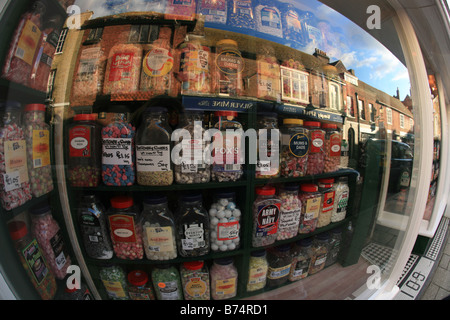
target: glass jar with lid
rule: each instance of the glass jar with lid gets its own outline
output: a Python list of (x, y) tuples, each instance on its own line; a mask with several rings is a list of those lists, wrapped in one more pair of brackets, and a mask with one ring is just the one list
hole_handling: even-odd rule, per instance
[(309, 137), (310, 145), (308, 157), (308, 161), (306, 175), (313, 175), (320, 174), (324, 172), (324, 168), (325, 150), (324, 146), (325, 142), (325, 131), (321, 127), (320, 121), (305, 121), (304, 125), (309, 131)]
[(289, 281), (293, 282), (302, 279), (306, 278), (308, 275), (310, 265), (313, 252), (312, 251), (312, 238), (307, 238), (297, 241), (292, 249), (292, 253), (293, 259), (291, 268), (289, 276)]
[(158, 264), (152, 269), (151, 276), (157, 300), (183, 300), (183, 292), (181, 282), (180, 273), (174, 265), (168, 264)]
[(330, 236), (328, 246), (328, 251), (327, 258), (325, 263), (325, 267), (329, 266), (333, 264), (338, 261), (338, 259), (342, 243), (342, 229), (340, 228), (336, 228), (330, 231)]
[(168, 206), (168, 201), (166, 196), (162, 195), (152, 195), (144, 198), (142, 215), (143, 233), (143, 238), (145, 253), (148, 260), (169, 260), (177, 257), (176, 238), (176, 230), (174, 218), (172, 213)]
[(76, 187), (95, 187), (100, 184), (102, 171), (102, 153), (98, 152), (101, 148), (101, 126), (96, 122), (97, 118), (97, 114), (78, 114), (73, 117), (73, 122), (69, 125), (68, 132), (68, 179), (71, 186)]
[(339, 178), (336, 185), (335, 201), (334, 204), (335, 207), (331, 216), (331, 222), (336, 222), (341, 221), (345, 218), (347, 213), (348, 203), (350, 195), (350, 190), (348, 184), (348, 177), (344, 176)]
[(299, 226), (301, 214), (301, 202), (298, 197), (299, 190), (299, 186), (295, 184), (285, 184), (280, 190), (278, 194), (281, 201), (280, 216), (277, 235), (277, 240), (284, 240), (289, 239), (296, 236), (298, 233)]
[(172, 131), (167, 122), (167, 109), (160, 107), (149, 107), (144, 111), (143, 120), (136, 133), (136, 161), (137, 181), (139, 185), (158, 186), (164, 186), (173, 184), (173, 171), (171, 167), (171, 137)]
[(318, 217), (319, 217), (322, 198), (322, 195), (319, 191), (317, 185), (311, 183), (307, 184), (302, 184), (300, 187), (299, 199), (300, 199), (302, 206), (301, 216), (300, 220), (299, 229), (299, 234), (304, 234), (309, 233), (315, 231), (317, 225)]
[(241, 144), (243, 135), (243, 125), (237, 120), (238, 113), (234, 111), (215, 111), (216, 122), (214, 128), (220, 131), (214, 134), (212, 146), (212, 161), (211, 180), (220, 182), (233, 181), (239, 180), (243, 175), (244, 152), (243, 147)]
[(267, 276), (267, 287), (273, 287), (278, 286), (288, 281), (292, 261), (292, 257), (290, 253), (290, 244), (286, 244), (271, 248), (268, 252), (268, 264), (269, 264)]
[(238, 43), (234, 40), (230, 39), (224, 39), (216, 42), (215, 68), (214, 79), (215, 93), (224, 96), (231, 96), (235, 97), (241, 95), (243, 90), (243, 80), (242, 75), (245, 65), (244, 61), (238, 47)]
[(339, 169), (341, 160), (341, 146), (342, 136), (336, 124), (322, 123), (322, 127), (325, 131), (324, 148), (324, 154), (325, 152), (324, 161), (324, 171), (325, 173), (337, 171)]
[(52, 169), (50, 153), (50, 127), (45, 121), (46, 106), (43, 104), (29, 104), (25, 106), (23, 119), (24, 129), (24, 133), (27, 145), (27, 150), (28, 170), (31, 190), (33, 197), (39, 197), (53, 190), (53, 186)]
[(108, 263), (100, 267), (99, 275), (108, 296), (112, 300), (129, 300), (128, 289), (128, 285), (125, 272), (121, 266)]
[(280, 174), (280, 133), (278, 127), (277, 113), (271, 113), (265, 112), (258, 114), (257, 124), (258, 136), (258, 156), (255, 175), (256, 178), (277, 178)]
[(211, 282), (211, 297), (215, 300), (220, 300), (229, 299), (235, 297), (237, 293), (238, 277), (238, 272), (235, 266), (232, 258), (221, 258), (213, 260), (213, 264), (211, 268), (210, 276)]
[(127, 276), (128, 284), (129, 282), (128, 289), (128, 294), (131, 300), (155, 300), (155, 297), (153, 291), (148, 274), (144, 271), (140, 270), (134, 270), (129, 272)]
[(303, 125), (303, 120), (299, 119), (288, 118), (283, 120), (283, 126), (281, 129), (282, 138), (281, 136), (281, 149), (280, 162), (281, 176), (286, 177), (301, 177), (306, 175), (310, 144), (309, 131)]
[(202, 203), (202, 194), (186, 194), (181, 197), (178, 210), (176, 216), (177, 240), (177, 245), (180, 256), (185, 257), (195, 257), (204, 255), (210, 252), (210, 224), (208, 214)]
[(120, 195), (112, 198), (110, 200), (111, 207), (107, 211), (109, 226), (114, 252), (119, 259), (130, 260), (135, 260), (142, 259), (144, 254), (142, 236), (142, 223), (141, 216), (131, 196)]
[(186, 110), (182, 116), (182, 123), (179, 130), (175, 130), (172, 138), (175, 142), (174, 149), (177, 158), (173, 158), (175, 175), (175, 181), (181, 184), (206, 183), (210, 181), (210, 164), (205, 162), (204, 155), (205, 150), (209, 150), (209, 142), (206, 142), (204, 138), (204, 132), (205, 132), (203, 120), (204, 113), (200, 110)]
[(135, 136), (135, 127), (127, 120), (127, 113), (121, 112), (116, 112), (113, 116), (112, 122), (105, 126), (101, 131), (102, 143), (102, 178), (105, 185), (112, 186), (129, 186), (134, 184), (135, 180), (135, 152), (134, 148)]
[(257, 250), (259, 251), (254, 251), (250, 254), (249, 263), (249, 271), (248, 276), (247, 291), (250, 292), (258, 290), (264, 288), (266, 284), (267, 280), (268, 263), (267, 258), (266, 250)]
[(322, 198), (317, 226), (319, 228), (326, 226), (331, 223), (331, 217), (336, 209), (334, 205), (335, 199), (335, 195), (334, 178), (325, 178), (323, 179), (319, 179), (318, 182), (319, 192), (323, 193), (322, 194)]
[(315, 236), (313, 241), (312, 248), (312, 256), (309, 270), (309, 274), (312, 275), (322, 270), (325, 266), (326, 259), (327, 259), (328, 250), (329, 232), (324, 232)]
[(281, 201), (276, 195), (276, 191), (275, 187), (269, 186), (255, 188), (257, 196), (253, 204), (253, 228), (252, 243), (253, 247), (260, 247), (270, 245), (276, 241), (280, 216)]
[(208, 269), (204, 262), (205, 261), (191, 261), (189, 262), (184, 262), (180, 267), (180, 273), (184, 296), (185, 300), (210, 300), (210, 278)]

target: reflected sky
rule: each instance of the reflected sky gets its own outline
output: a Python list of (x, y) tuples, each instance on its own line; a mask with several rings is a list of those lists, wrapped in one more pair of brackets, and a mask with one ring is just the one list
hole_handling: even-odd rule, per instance
[[(402, 101), (410, 92), (410, 84), (407, 70), (400, 61), (375, 39), (369, 35), (357, 25), (334, 10), (316, 0), (296, 0), (291, 2), (299, 9), (313, 13), (315, 27), (320, 28), (323, 38), (320, 44), (320, 49), (326, 52), (333, 62), (340, 59), (347, 69), (354, 69), (357, 77), (361, 80), (391, 95), (395, 95), (398, 87)], [(93, 18), (129, 11), (142, 11), (152, 5), (153, 0), (76, 0), (74, 4), (79, 6), (82, 12), (87, 10), (94, 11)], [(312, 55), (317, 44), (312, 42), (299, 49)], [(284, 3), (289, 1), (278, 1)]]

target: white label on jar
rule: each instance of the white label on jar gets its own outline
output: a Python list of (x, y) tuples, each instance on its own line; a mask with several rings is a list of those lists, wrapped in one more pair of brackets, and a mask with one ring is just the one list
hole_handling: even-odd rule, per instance
[(256, 170), (258, 172), (270, 172), (272, 168), (271, 167), (271, 161), (269, 160), (266, 161), (260, 160), (257, 161)]
[(204, 231), (203, 224), (201, 223), (199, 224), (185, 225), (183, 226), (184, 230), (184, 234), (185, 238), (181, 239), (182, 247), (185, 250), (193, 250), (199, 248), (201, 248), (205, 246)]
[(172, 227), (146, 227), (145, 230), (147, 236), (148, 242), (148, 247), (149, 251), (156, 252), (173, 252), (175, 249), (173, 245)]
[(231, 222), (222, 223), (218, 223), (217, 228), (217, 240), (221, 241), (237, 239), (239, 234), (239, 221), (229, 221)]
[(12, 172), (3, 174), (4, 182), (4, 188), (5, 192), (8, 192), (17, 189), (21, 187), (20, 174), (20, 172), (18, 171), (14, 171)]
[(166, 282), (159, 282), (157, 285), (162, 299), (165, 300), (177, 300), (178, 298), (178, 289), (177, 282), (175, 281), (170, 281)]
[(166, 171), (170, 171), (170, 145), (136, 145), (136, 159), (137, 171), (144, 172)]
[(312, 142), (314, 146), (319, 148), (322, 147), (323, 143), (323, 140), (318, 138), (316, 140), (315, 138)]
[(289, 264), (287, 265), (282, 267), (276, 268), (269, 268), (267, 276), (270, 279), (279, 279), (289, 274), (291, 265)]
[(102, 138), (102, 164), (109, 165), (132, 165), (132, 138)]
[(296, 209), (298, 210), (292, 210), (282, 211), (281, 215), (280, 216), (279, 227), (278, 227), (280, 231), (289, 230), (292, 228), (297, 227), (299, 223), (301, 213), (301, 209)]
[(59, 229), (56, 233), (49, 241), (55, 257), (55, 263), (59, 271), (63, 268), (67, 261), (64, 252), (64, 245), (62, 237), (60, 230)]

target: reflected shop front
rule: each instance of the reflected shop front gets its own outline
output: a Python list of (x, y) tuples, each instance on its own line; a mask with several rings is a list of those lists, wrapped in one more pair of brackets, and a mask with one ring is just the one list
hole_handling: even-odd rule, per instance
[(421, 292), (418, 283), (415, 292), (401, 290), (411, 271), (425, 253), (439, 226), (448, 223), (446, 209), (449, 189), (447, 111), (446, 88), (450, 88), (448, 50), (448, 7), (444, 1), (193, 0), (9, 0), (1, 2), (0, 89), (1, 116), (0, 137), (0, 216), (0, 298), (7, 300), (206, 300), (224, 301), (287, 300), (374, 300), (413, 299)]

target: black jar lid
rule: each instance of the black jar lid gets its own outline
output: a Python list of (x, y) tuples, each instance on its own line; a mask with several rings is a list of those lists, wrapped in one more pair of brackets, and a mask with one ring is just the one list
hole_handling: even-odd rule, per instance
[(144, 203), (153, 205), (158, 204), (168, 203), (167, 202), (167, 196), (163, 195), (159, 195), (155, 194), (154, 195), (150, 195), (144, 198)]

